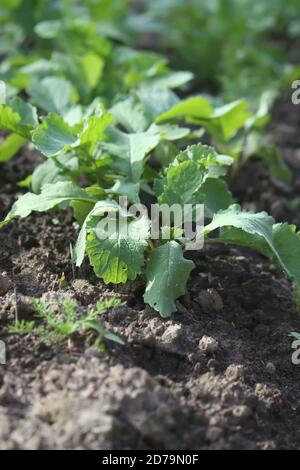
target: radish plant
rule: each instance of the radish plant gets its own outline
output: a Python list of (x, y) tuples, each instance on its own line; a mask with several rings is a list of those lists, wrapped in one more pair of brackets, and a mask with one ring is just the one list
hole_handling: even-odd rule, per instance
[[(147, 156), (160, 142), (158, 131), (124, 134), (117, 129), (107, 126), (107, 115), (99, 116), (95, 123), (94, 118), (77, 134), (71, 132), (63, 120), (51, 114), (33, 133), (33, 140), (45, 154), (57, 159), (60, 154), (58, 147), (66, 153), (77, 147), (79, 153), (83, 148), (94, 149), (98, 146), (99, 125), (108, 140), (101, 141), (99, 157), (94, 160), (104, 165), (90, 167), (94, 176), (97, 167), (99, 181), (92, 186), (82, 187), (70, 179), (43, 185), (40, 194), (27, 193), (16, 202), (1, 226), (3, 227), (15, 218), (28, 216), (33, 212), (45, 212), (57, 207), (64, 209), (70, 205), (81, 228), (74, 251), (76, 265), (80, 267), (86, 253), (97, 276), (107, 283), (124, 283), (144, 274), (146, 279), (145, 301), (166, 318), (176, 311), (176, 299), (184, 294), (187, 281), (194, 267), (194, 262), (186, 258), (185, 249), (190, 240), (186, 239), (183, 228), (171, 222), (169, 227), (160, 226), (160, 234), (168, 232), (168, 237), (161, 236), (157, 239), (150, 239), (153, 221), (145, 211), (135, 216), (128, 207), (122, 207), (118, 202), (118, 195), (128, 196), (128, 201), (139, 202), (143, 194), (141, 188), (147, 189), (157, 204), (181, 207), (203, 204), (207, 223), (201, 230), (206, 243), (231, 243), (256, 249), (280, 267), (294, 281), (296, 296), (300, 291), (300, 272), (299, 268), (300, 238), (296, 231), (296, 227), (285, 224), (277, 224), (269, 214), (243, 211), (233, 200), (224, 178), (231, 158), (218, 154), (213, 148), (198, 144), (191, 146), (180, 152), (170, 164), (159, 171), (153, 170), (147, 163)], [(107, 213), (115, 214), (117, 222), (112, 231), (108, 231)], [(127, 229), (125, 234), (119, 218), (125, 219)], [(99, 236), (99, 223), (103, 229)], [(98, 132), (93, 132), (95, 125)]]

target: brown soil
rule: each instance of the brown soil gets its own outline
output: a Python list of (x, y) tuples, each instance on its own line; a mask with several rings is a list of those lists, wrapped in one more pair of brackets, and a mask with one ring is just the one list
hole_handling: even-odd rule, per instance
[[(106, 286), (94, 276), (87, 262), (73, 280), (69, 246), (77, 238), (70, 213), (56, 215), (61, 223), (54, 223), (51, 215), (34, 215), (26, 220), (16, 221), (0, 233), (0, 273), (6, 271), (12, 282), (12, 288), (0, 300), (0, 324), (2, 338), (7, 344), (7, 366), (0, 366), (0, 449), (300, 449), (300, 394), (299, 367), (293, 366), (290, 331), (300, 331), (300, 317), (291, 299), (291, 285), (277, 269), (260, 256), (250, 251), (226, 247), (208, 247), (195, 260), (197, 266), (189, 282), (187, 294), (177, 303), (179, 312), (166, 322), (142, 302), (143, 280), (118, 287)], [(91, 338), (87, 337), (85, 343), (76, 341), (71, 352), (63, 346), (45, 347), (29, 337), (7, 336), (4, 328), (15, 319), (15, 287), (20, 318), (31, 318), (30, 297), (58, 300), (68, 296), (76, 299), (82, 311), (95, 304), (99, 299), (116, 296), (124, 300), (125, 306), (115, 308), (103, 316), (107, 327), (125, 339), (126, 346), (114, 346), (110, 342), (106, 355), (91, 347)], [(244, 168), (235, 189), (236, 196), (243, 194), (245, 207), (270, 210), (279, 219), (300, 224), (294, 201), (300, 186), (300, 140), (298, 129), (300, 115), (297, 109), (282, 103), (278, 108), (270, 132), (282, 147), (295, 172), (294, 186), (291, 190), (270, 180), (264, 165), (253, 160)], [(1, 167), (0, 217), (6, 214), (16, 191), (15, 180), (26, 176), (37, 162), (36, 153), (24, 152), (22, 156)], [(58, 287), (63, 272), (68, 284), (64, 290)]]

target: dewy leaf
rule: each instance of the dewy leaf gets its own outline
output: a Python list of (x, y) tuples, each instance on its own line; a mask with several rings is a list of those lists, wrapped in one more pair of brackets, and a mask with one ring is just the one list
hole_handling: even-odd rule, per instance
[(48, 113), (52, 113), (59, 114), (63, 116), (72, 104), (71, 100), (72, 94), (72, 87), (70, 83), (64, 79), (57, 77), (46, 77), (39, 81), (35, 80), (30, 84), (29, 93), (36, 105)]
[(180, 102), (174, 106), (169, 110), (159, 116), (156, 120), (157, 123), (167, 120), (173, 119), (178, 117), (197, 118), (203, 119), (208, 117), (213, 114), (213, 109), (210, 101), (207, 99), (200, 96), (195, 96), (197, 97), (192, 97)]
[(39, 126), (32, 132), (32, 140), (35, 145), (45, 156), (49, 157), (58, 155), (63, 150), (75, 144), (78, 139), (76, 134), (65, 122), (62, 117), (55, 114), (49, 114)]
[(42, 212), (47, 211), (64, 202), (70, 202), (74, 200), (83, 201), (90, 201), (94, 202), (98, 201), (84, 190), (77, 186), (73, 183), (64, 181), (53, 184), (47, 184), (43, 186), (41, 194), (37, 195), (32, 193), (27, 193), (18, 199), (13, 206), (5, 221), (0, 224), (0, 228), (13, 219), (17, 217), (23, 218), (29, 216), (33, 211)]
[(147, 278), (147, 285), (144, 297), (145, 302), (159, 312), (162, 317), (169, 317), (172, 313), (176, 311), (176, 307), (175, 300), (179, 297), (184, 294), (187, 281), (191, 272), (195, 266), (193, 262), (184, 258), (181, 247), (176, 241), (170, 241), (152, 251), (148, 265), (146, 274)]
[(274, 219), (264, 212), (255, 214), (251, 212), (242, 211), (238, 205), (233, 205), (228, 209), (220, 212), (215, 215), (211, 223), (205, 227), (205, 235), (219, 228), (232, 227), (223, 229), (218, 240), (221, 242), (236, 244), (249, 247), (259, 251), (281, 267), (284, 272), (294, 281), (296, 288), (297, 295), (300, 296), (300, 237), (296, 230), (295, 226), (291, 226), (286, 224), (274, 224)]
[[(95, 273), (98, 277), (103, 279), (105, 283), (116, 283), (114, 284), (124, 283), (128, 280), (134, 280), (141, 271), (144, 261), (144, 252), (147, 246), (147, 242), (149, 235), (149, 222), (142, 218), (128, 223), (128, 233), (124, 233), (119, 224), (116, 220), (115, 230), (111, 233), (106, 229), (106, 238), (100, 239), (97, 235), (96, 230), (99, 218), (93, 217), (88, 224), (88, 229), (89, 233), (86, 247), (90, 262), (94, 269)], [(145, 224), (148, 226), (145, 231)]]
[(126, 134), (116, 129), (110, 128), (108, 131), (109, 142), (107, 142), (103, 145), (105, 150), (109, 153), (117, 157), (120, 159), (117, 164), (120, 168), (132, 182), (137, 183), (140, 179), (143, 172), (144, 162), (144, 157), (157, 146), (160, 140), (160, 135), (155, 135), (144, 133)]

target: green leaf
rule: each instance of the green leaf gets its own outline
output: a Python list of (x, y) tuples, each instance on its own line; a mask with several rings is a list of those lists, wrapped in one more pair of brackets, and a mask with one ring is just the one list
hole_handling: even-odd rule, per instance
[(83, 130), (79, 136), (80, 141), (80, 145), (86, 145), (90, 154), (92, 154), (95, 148), (96, 144), (104, 138), (106, 128), (112, 123), (112, 115), (105, 113), (100, 116), (93, 116), (88, 118), (85, 123)]
[(282, 153), (280, 149), (275, 145), (271, 144), (265, 147), (264, 147), (259, 150), (259, 155), (266, 161), (269, 166), (271, 173), (274, 178), (287, 184), (291, 184), (292, 179), (293, 175), (291, 169), (287, 165), (285, 161)]
[(0, 162), (4, 162), (8, 160), (14, 156), (22, 147), (25, 143), (26, 141), (27, 140), (22, 137), (16, 134), (12, 134), (6, 138), (3, 143), (0, 144)]
[(86, 54), (81, 57), (80, 62), (84, 71), (89, 87), (92, 91), (98, 84), (103, 72), (104, 63), (103, 59), (96, 54), (92, 52)]
[(158, 134), (160, 135), (160, 139), (163, 140), (173, 141), (181, 139), (187, 136), (190, 132), (189, 128), (185, 128), (174, 125), (167, 124), (163, 125), (158, 125), (154, 123), (150, 127), (147, 132), (150, 133), (154, 134)]
[(218, 241), (226, 243), (232, 243), (252, 248), (257, 250), (281, 267), (284, 272), (294, 281), (297, 296), (300, 296), (300, 235), (296, 231), (296, 227), (288, 224), (276, 224), (273, 218), (264, 212), (255, 214), (251, 212), (242, 211), (238, 205), (233, 205), (228, 209), (220, 212), (215, 215), (211, 223), (205, 227), (205, 235), (219, 228), (230, 227), (222, 230)]
[[(83, 221), (81, 229), (75, 246), (74, 253), (74, 261), (77, 267), (81, 266), (83, 262), (86, 249), (87, 226), (91, 218), (95, 215), (100, 218), (107, 212), (118, 212), (119, 208), (117, 203), (112, 200), (107, 200), (105, 201), (98, 201), (92, 209), (86, 216), (85, 220)], [(82, 207), (80, 212), (76, 212), (78, 208), (74, 205), (74, 200), (72, 203), (76, 216), (77, 214), (80, 219), (82, 216)]]
[(145, 156), (157, 146), (160, 140), (160, 135), (153, 135), (145, 133), (126, 134), (116, 129), (110, 128), (108, 134), (110, 141), (104, 144), (104, 149), (109, 153), (121, 159), (116, 163), (120, 168), (133, 183), (138, 183), (143, 172), (144, 162)]
[(143, 87), (137, 91), (137, 95), (144, 107), (147, 118), (150, 123), (154, 122), (157, 117), (166, 112), (171, 108), (178, 103), (179, 100), (176, 94), (169, 90), (163, 89), (159, 89), (146, 86), (147, 87)]
[(44, 120), (42, 124), (35, 129), (32, 134), (32, 141), (41, 153), (48, 157), (54, 156), (58, 155), (61, 151), (66, 149), (75, 144), (78, 140), (76, 133), (66, 124), (62, 117), (55, 114), (49, 114)]
[(30, 139), (30, 131), (37, 125), (38, 121), (35, 108), (21, 100), (20, 98), (16, 97), (12, 101), (8, 106), (0, 105), (0, 128), (5, 130), (10, 131), (28, 140)]
[(117, 335), (105, 329), (99, 321), (95, 319), (87, 319), (82, 322), (85, 328), (94, 330), (95, 331), (100, 335), (100, 337), (116, 343), (121, 345), (125, 344), (124, 340)]
[(180, 204), (182, 205), (195, 203), (195, 193), (199, 190), (204, 179), (204, 175), (199, 166), (196, 162), (189, 160), (177, 164), (177, 165), (172, 166), (168, 169), (163, 192), (159, 198), (159, 203), (171, 205), (176, 204)]
[(167, 120), (173, 119), (179, 117), (194, 118), (198, 118), (202, 119), (211, 116), (213, 113), (213, 109), (210, 101), (207, 99), (200, 96), (195, 96), (197, 97), (192, 97), (180, 102), (167, 111), (160, 115), (156, 120), (157, 123)]
[(86, 249), (91, 263), (97, 276), (103, 279), (106, 284), (111, 282), (117, 284), (124, 283), (128, 280), (134, 280), (141, 271), (144, 261), (144, 252), (147, 246), (147, 241), (149, 237), (149, 222), (144, 219), (136, 220), (128, 223), (128, 233), (123, 233), (123, 228), (117, 221), (114, 231), (110, 232), (107, 226), (104, 230), (106, 239), (97, 238), (96, 229), (100, 218), (94, 217), (88, 223), (89, 236), (88, 234)]
[(72, 87), (70, 83), (64, 79), (56, 77), (46, 77), (39, 81), (35, 79), (31, 84), (29, 90), (30, 95), (35, 104), (48, 113), (55, 113), (63, 116), (72, 105)]
[(227, 184), (224, 180), (220, 179), (212, 178), (207, 178), (201, 187), (198, 196), (198, 203), (202, 202), (205, 206), (205, 216), (211, 218), (212, 218), (214, 214), (220, 210), (228, 209), (227, 208), (234, 203), (232, 195), (228, 188)]
[(132, 133), (138, 133), (142, 132), (146, 130), (150, 124), (145, 114), (143, 107), (141, 103), (137, 103), (132, 96), (128, 98), (115, 104), (109, 111), (114, 117), (116, 122), (122, 125), (127, 132)]
[(75, 200), (80, 201), (87, 201), (96, 202), (95, 198), (87, 194), (87, 192), (71, 182), (67, 182), (58, 182), (55, 184), (48, 184), (43, 186), (41, 194), (37, 195), (32, 193), (27, 193), (19, 198), (15, 203), (4, 222), (0, 223), (0, 228), (13, 219), (17, 217), (23, 218), (29, 216), (33, 211), (42, 212), (47, 211), (62, 203), (70, 202)]
[(69, 173), (79, 168), (78, 167), (78, 158), (73, 155), (69, 153), (60, 155), (55, 158), (50, 158), (45, 161), (36, 168), (33, 173), (32, 178), (32, 191), (37, 194), (41, 191), (42, 187), (46, 184), (51, 184), (55, 183), (59, 181), (70, 181), (71, 177)]
[(300, 341), (300, 333), (293, 332), (288, 336), (295, 338), (295, 339)]
[[(167, 170), (165, 178), (160, 185), (159, 203), (174, 204), (188, 204), (207, 203), (207, 209), (211, 212), (214, 207), (218, 207), (216, 198), (223, 197), (225, 205), (229, 201), (233, 202), (225, 183), (209, 183), (202, 189), (207, 178), (217, 178), (225, 174), (224, 166), (226, 166), (232, 159), (217, 154), (213, 148), (199, 144), (188, 147), (185, 151), (181, 152)], [(218, 192), (214, 198), (213, 192), (214, 187)], [(158, 182), (155, 182), (155, 188), (158, 189)], [(224, 207), (228, 207), (229, 204)]]
[(143, 81), (144, 85), (148, 82), (151, 87), (161, 89), (174, 89), (182, 86), (192, 80), (194, 75), (190, 72), (181, 71), (169, 72), (157, 77), (152, 77)]
[(226, 141), (228, 141), (234, 137), (239, 129), (240, 129), (244, 126), (251, 115), (248, 110), (248, 103), (244, 100), (239, 100), (234, 102), (215, 109), (213, 114), (208, 119), (206, 123), (202, 122), (202, 123), (217, 139), (221, 133), (221, 137)]
[(162, 317), (169, 317), (172, 313), (176, 311), (176, 307), (175, 300), (179, 297), (184, 294), (187, 281), (191, 272), (195, 267), (192, 261), (184, 259), (181, 246), (174, 240), (152, 250), (148, 264), (146, 273), (147, 279), (147, 285), (144, 297), (145, 302), (159, 312)]
[(138, 183), (133, 183), (130, 181), (125, 180), (127, 179), (121, 180), (120, 179), (116, 181), (116, 182), (113, 186), (113, 187), (105, 191), (109, 194), (116, 194), (122, 196), (126, 196), (128, 199), (128, 201), (135, 204), (140, 203), (139, 193), (140, 191), (140, 184)]

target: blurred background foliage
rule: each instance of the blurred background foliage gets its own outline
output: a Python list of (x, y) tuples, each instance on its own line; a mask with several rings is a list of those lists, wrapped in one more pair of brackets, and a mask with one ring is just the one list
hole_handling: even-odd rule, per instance
[(0, 78), (10, 84), (9, 93), (14, 94), (20, 89), (28, 89), (32, 75), (39, 76), (59, 75), (72, 81), (82, 102), (87, 103), (99, 93), (112, 97), (116, 92), (126, 91), (138, 82), (165, 74), (168, 70), (168, 60), (172, 67), (194, 72), (194, 89), (218, 94), (225, 102), (243, 97), (256, 105), (265, 90), (274, 98), (282, 85), (298, 75), (299, 70), (297, 66), (300, 34), (300, 6), (298, 0), (179, 0), (24, 0), (1, 0), (0, 5)]

